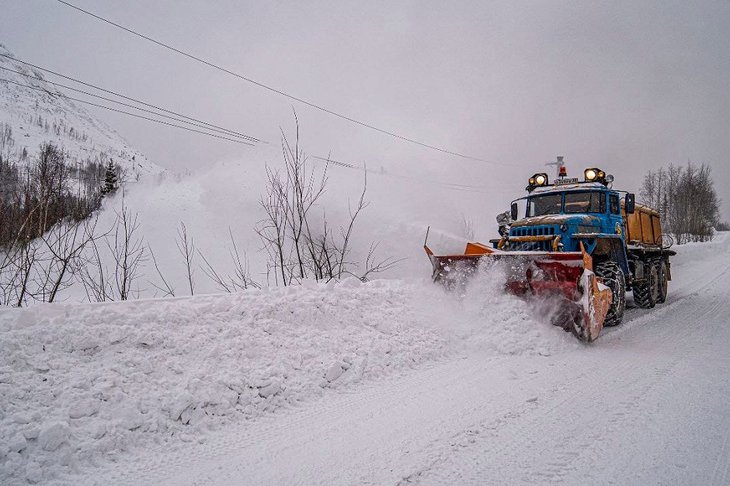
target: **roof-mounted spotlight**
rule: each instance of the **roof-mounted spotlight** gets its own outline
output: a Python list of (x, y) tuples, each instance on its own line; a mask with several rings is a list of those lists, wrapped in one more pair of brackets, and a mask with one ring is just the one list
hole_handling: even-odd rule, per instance
[(528, 190), (532, 191), (531, 190), (537, 187), (547, 186), (549, 181), (547, 173), (538, 173), (530, 177), (529, 181)]
[(606, 183), (606, 176), (605, 172), (597, 168), (587, 168), (584, 172), (584, 177), (586, 182), (595, 182)]

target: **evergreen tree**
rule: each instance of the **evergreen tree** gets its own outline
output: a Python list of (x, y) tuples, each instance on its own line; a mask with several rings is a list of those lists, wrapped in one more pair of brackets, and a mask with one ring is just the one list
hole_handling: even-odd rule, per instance
[(107, 166), (104, 185), (101, 191), (103, 195), (109, 194), (113, 194), (119, 187), (119, 169), (117, 165), (111, 160), (110, 160)]

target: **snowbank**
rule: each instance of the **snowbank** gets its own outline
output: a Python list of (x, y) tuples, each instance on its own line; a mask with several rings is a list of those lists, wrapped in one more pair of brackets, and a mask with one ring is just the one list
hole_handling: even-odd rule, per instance
[(499, 293), (481, 300), (491, 279), (477, 278), (470, 297), (448, 294), (429, 283), (381, 280), (363, 284), (355, 278), (329, 285), (310, 283), (297, 287), (208, 296), (102, 304), (46, 305), (0, 311), (0, 483), (33, 482), (64, 477), (117, 457), (128, 450), (156, 444), (173, 447), (179, 441), (201, 440), (209, 430), (326, 396), (351, 385), (415, 367), (468, 348), (483, 354), (550, 353), (575, 345), (571, 337), (533, 319), (521, 301)]
[(322, 395), (329, 388), (336, 388), (441, 357), (446, 350), (444, 338), (436, 332), (415, 326), (405, 287), (381, 282), (363, 285), (354, 279), (335, 285), (321, 285), (195, 298), (94, 305), (40, 305), (29, 309), (3, 311), (0, 316), (0, 483), (15, 479), (44, 480), (105, 459), (111, 459), (133, 445), (197, 437), (202, 431), (245, 417), (249, 418)]

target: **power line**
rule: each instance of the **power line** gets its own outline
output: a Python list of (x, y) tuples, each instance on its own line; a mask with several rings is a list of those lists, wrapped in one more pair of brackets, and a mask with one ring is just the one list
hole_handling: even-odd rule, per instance
[[(236, 135), (237, 132), (222, 129), (212, 128), (205, 125), (192, 122), (179, 118), (163, 114), (152, 110), (148, 110), (137, 106), (95, 94), (56, 82), (42, 79), (32, 75), (0, 66), (1, 69), (24, 76), (28, 78), (57, 86), (93, 97), (151, 114), (183, 123), (214, 132), (221, 133), (229, 136), (233, 136), (247, 140), (251, 140), (249, 137)], [(35, 88), (31, 86), (26, 86), (31, 88)], [(40, 89), (45, 91), (42, 87)]]
[[(198, 127), (204, 129), (226, 134), (237, 134), (238, 132), (222, 128), (217, 130), (142, 108), (98, 95), (53, 81), (43, 79), (30, 74), (0, 66), (0, 69), (26, 77), (30, 79), (47, 83), (117, 104)], [(483, 192), (486, 187), (436, 181), (397, 174), (390, 172), (386, 173), (374, 172), (378, 175), (438, 185), (449, 189), (467, 192)], [(105, 89), (55, 72), (41, 67), (0, 53), (0, 55), (35, 68), (97, 89), (106, 92), (150, 106), (155, 106)], [(189, 128), (142, 116), (72, 97), (61, 95), (68, 99), (111, 111), (182, 129)], [(331, 158), (311, 155), (311, 158), (327, 162), (333, 165), (354, 170), (365, 171), (363, 167)], [(59, 93), (52, 93), (45, 88), (21, 84), (11, 80), (0, 78), (0, 81), (11, 83), (26, 88), (44, 92), (54, 96)], [(189, 129), (194, 132), (233, 142), (240, 142), (226, 137), (221, 137), (205, 132)], [(181, 114), (177, 115), (185, 118), (194, 119)], [(250, 142), (245, 145), (252, 145)]]
[[(250, 146), (254, 146), (252, 143), (239, 139), (228, 138), (226, 137), (180, 125), (175, 124), (152, 118), (118, 109), (80, 99), (72, 97), (66, 95), (62, 95), (64, 98), (89, 105), (115, 112), (146, 120), (165, 125), (216, 138)], [(41, 91), (51, 94), (47, 90), (40, 87), (35, 87), (16, 82), (8, 79), (4, 79), (0, 78), (0, 82), (6, 82), (30, 89)]]
[(376, 175), (408, 180), (440, 186), (445, 188), (462, 192), (471, 192), (486, 193), (490, 188), (483, 186), (474, 186), (470, 185), (438, 181), (410, 176), (389, 172), (384, 173), (375, 171), (368, 171), (363, 167), (333, 159), (330, 157), (325, 157), (310, 155), (311, 158), (329, 163), (341, 167), (365, 172)]
[(404, 141), (443, 153), (466, 159), (498, 165), (509, 165), (460, 153), (419, 141), (359, 120), (290, 94), (268, 85), (201, 58), (122, 25), (63, 0), (56, 0), (60, 3), (103, 22), (183, 56), (217, 70), (235, 77), (269, 91), (285, 97), (344, 120), (395, 138)]
[[(238, 140), (216, 135), (187, 127), (170, 123), (117, 109), (58, 93), (53, 93), (42, 87), (26, 85), (9, 79), (0, 78), (0, 82), (4, 82), (46, 93), (52, 96), (59, 95), (67, 99), (126, 115), (169, 126), (220, 139), (252, 146), (253, 144), (246, 141)], [(425, 179), (402, 175), (390, 172), (385, 173), (371, 172), (377, 175), (410, 180), (442, 186), (448, 189), (466, 192), (484, 192), (485, 186), (476, 186)], [(1, 69), (28, 77), (28, 78), (49, 83), (99, 98), (160, 116), (164, 115), (113, 100), (57, 83), (41, 79), (24, 73), (0, 66)], [(327, 162), (333, 165), (359, 171), (367, 172), (365, 168), (356, 165), (331, 158), (311, 155), (311, 158)], [(166, 117), (186, 123), (190, 123), (170, 117)]]
[(234, 131), (188, 116), (169, 110), (160, 107), (119, 93), (114, 91), (103, 88), (60, 73), (25, 61), (23, 61), (6, 54), (0, 53), (1, 56), (11, 60), (71, 81), (124, 99), (138, 103), (144, 106), (150, 107), (163, 112), (168, 113), (224, 131), (240, 137), (248, 139), (253, 142), (261, 142), (259, 139)]

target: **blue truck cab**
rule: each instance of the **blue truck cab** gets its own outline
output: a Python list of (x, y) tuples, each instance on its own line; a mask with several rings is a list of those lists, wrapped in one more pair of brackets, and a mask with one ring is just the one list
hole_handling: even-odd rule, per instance
[[(536, 174), (530, 178), (527, 188), (529, 195), (512, 202), (511, 213), (512, 220), (507, 237), (497, 243), (498, 248), (509, 251), (561, 251), (576, 252), (581, 251), (581, 243), (587, 254), (604, 256), (620, 266), (625, 275), (630, 275), (629, 260), (626, 251), (624, 210), (633, 212), (634, 196), (625, 192), (624, 201), (620, 192), (611, 188), (612, 177), (599, 169), (592, 168), (584, 170), (584, 180), (567, 177), (563, 168), (561, 168), (562, 177), (558, 177), (552, 185), (546, 173)], [(523, 218), (519, 217), (519, 202), (523, 203), (524, 211)]]

